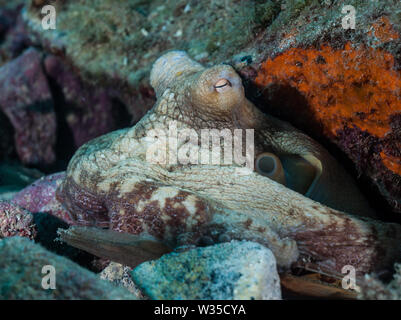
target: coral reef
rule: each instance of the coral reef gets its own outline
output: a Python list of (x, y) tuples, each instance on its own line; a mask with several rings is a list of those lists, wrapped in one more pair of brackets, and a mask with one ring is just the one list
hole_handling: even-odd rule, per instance
[(28, 185), (32, 183), (36, 180), (43, 176), (43, 174), (37, 170), (33, 169), (29, 169), (22, 166), (16, 163), (5, 162), (0, 164), (0, 200), (10, 200), (15, 194)]
[(144, 263), (134, 269), (133, 274), (133, 279), (151, 299), (184, 300), (193, 300), (197, 299), (206, 300), (250, 300), (274, 300), (281, 299), (280, 280), (277, 273), (275, 259), (270, 250), (257, 243), (233, 241), (232, 242), (194, 249), (180, 253), (172, 253), (164, 256), (158, 260)]
[[(81, 267), (67, 259), (54, 254), (46, 250), (39, 245), (35, 244), (27, 239), (18, 237), (14, 237), (0, 240), (0, 268), (2, 271), (0, 274), (0, 299), (19, 299), (28, 300), (32, 299), (43, 300), (70, 300), (89, 299), (134, 300), (136, 297), (123, 288), (118, 288), (106, 281), (102, 280), (95, 274)], [(49, 265), (55, 268), (56, 274), (56, 284), (55, 289), (44, 289), (42, 286), (42, 280), (49, 272), (42, 273), (42, 268)]]

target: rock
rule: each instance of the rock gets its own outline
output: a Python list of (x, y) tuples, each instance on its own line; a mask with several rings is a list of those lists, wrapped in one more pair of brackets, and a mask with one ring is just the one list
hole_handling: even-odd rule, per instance
[[(49, 49), (54, 48), (65, 53), (86, 78), (95, 79), (122, 84), (126, 82), (136, 85), (146, 78), (151, 64), (164, 50), (179, 49), (188, 51), (189, 55), (194, 57), (198, 56), (216, 58), (221, 61), (237, 52), (238, 48), (245, 46), (254, 35), (254, 29), (262, 26), (263, 22), (256, 15), (254, 1), (244, 2), (230, 1), (216, 1), (212, 4), (200, 3), (191, 3), (191, 10), (183, 12), (188, 1), (166, 2), (162, 0), (140, 1), (132, 4), (122, 0), (111, 3), (100, 3), (95, 0), (86, 1), (70, 0), (62, 4), (51, 1), (57, 8), (57, 31), (47, 32), (41, 28), (41, 6), (35, 6), (32, 0), (23, 15), (28, 26), (36, 35), (37, 40)], [(267, 6), (257, 8), (268, 10)], [(101, 19), (101, 24), (97, 23)]]
[(380, 280), (374, 275), (365, 275), (363, 280), (356, 284), (360, 287), (360, 292), (357, 299), (366, 300), (401, 300), (401, 264), (396, 264), (395, 267), (396, 272), (395, 273), (392, 280), (388, 283), (384, 283)]
[(60, 219), (70, 225), (74, 225), (75, 224), (70, 215), (62, 206), (56, 198), (55, 193), (65, 176), (64, 171), (47, 176), (41, 178), (19, 192), (12, 198), (12, 202), (20, 206), (33, 213), (42, 212), (48, 213)]
[(11, 200), (15, 195), (15, 194), (26, 186), (42, 176), (43, 174), (37, 170), (33, 169), (29, 169), (18, 164), (5, 162), (6, 163), (0, 163), (0, 200)]
[(51, 252), (67, 257), (73, 261), (78, 263), (82, 266), (95, 270), (99, 269), (93, 265), (95, 257), (85, 252), (72, 247), (56, 240), (58, 236), (57, 229), (67, 229), (71, 224), (75, 224), (70, 218), (69, 214), (61, 205), (55, 197), (55, 191), (65, 176), (63, 172), (43, 177), (15, 194), (10, 200), (10, 205), (24, 211), (32, 217), (32, 222), (35, 226), (35, 241)]
[(233, 299), (281, 299), (280, 281), (277, 272), (275, 259), (271, 251), (265, 247), (257, 243), (242, 241), (232, 241), (228, 243), (224, 243), (206, 247), (193, 249), (182, 253), (170, 253), (157, 260), (143, 263), (134, 269), (133, 274), (134, 282), (152, 299), (216, 299), (220, 300)]
[(57, 98), (56, 103), (59, 118), (63, 119), (63, 123), (59, 122), (59, 144), (63, 144), (63, 149), (70, 149), (71, 154), (79, 147), (90, 140), (109, 132), (131, 125), (131, 117), (123, 104), (115, 99), (106, 89), (97, 87), (83, 82), (80, 78), (64, 60), (54, 55), (48, 55), (44, 60), (44, 66), (54, 93)]
[(82, 266), (94, 270), (98, 269), (93, 264), (95, 260), (94, 256), (56, 240), (58, 236), (57, 231), (59, 228), (68, 229), (68, 224), (49, 214), (40, 212), (32, 213), (25, 209), (13, 203), (4, 201), (0, 201), (0, 239), (17, 236), (21, 237), (25, 237), (35, 241), (51, 252), (67, 257)]
[(22, 19), (20, 13), (25, 1), (23, 0), (17, 0), (15, 1), (0, 1), (0, 67), (4, 64), (15, 58), (20, 54), (28, 47), (31, 45), (25, 28), (25, 24)]
[(141, 292), (137, 287), (133, 281), (131, 276), (132, 268), (118, 264), (120, 263), (111, 262), (100, 274), (101, 279), (106, 280), (111, 282), (117, 286), (125, 288), (133, 294), (139, 299), (145, 299), (144, 295)]
[[(348, 1), (311, 1), (280, 1), (285, 5), (280, 14), (267, 29), (265, 35), (259, 40), (261, 44), (257, 50), (265, 56), (256, 59), (253, 67), (256, 71), (251, 80), (258, 87), (259, 105), (268, 104), (265, 110), (291, 122), (314, 137), (334, 143), (351, 159), (358, 175), (371, 182), (372, 187), (363, 187), (371, 194), (378, 192), (373, 185), (378, 186), (381, 196), (377, 196), (372, 202), (384, 214), (386, 202), (377, 200), (385, 198), (393, 212), (401, 212), (401, 180), (400, 125), (401, 95), (399, 89), (401, 82), (400, 2)], [(346, 14), (341, 11), (347, 5), (352, 5), (356, 12), (355, 29), (344, 29), (342, 22)]]
[(56, 118), (53, 107), (53, 102), (51, 92), (45, 75), (41, 63), (42, 56), (40, 52), (31, 48), (26, 51), (18, 58), (6, 64), (0, 68), (0, 108), (9, 119), (14, 129), (15, 134), (14, 138), (17, 152), (20, 159), (24, 164), (39, 165), (51, 164), (55, 159), (54, 147), (56, 139)]
[(148, 76), (151, 64), (163, 52), (170, 49), (179, 49), (188, 50), (191, 56), (212, 57), (221, 62), (228, 58), (237, 48), (245, 45), (253, 35), (255, 13), (253, 2), (223, 1), (215, 1), (211, 4), (202, 2), (191, 4), (191, 10), (184, 11), (188, 1), (176, 1), (168, 2), (161, 0), (131, 3), (123, 1), (100, 3), (94, 0), (83, 2), (75, 0), (70, 0), (65, 2), (49, 1), (57, 7), (57, 30), (48, 33), (42, 29), (40, 7), (31, 3), (24, 12), (24, 18), (33, 35), (32, 40), (51, 52), (58, 52), (66, 57), (85, 80), (110, 88), (118, 88), (116, 93), (121, 101), (129, 107), (135, 123), (154, 104), (154, 95), (148, 84)]
[(21, 5), (16, 8), (8, 14), (8, 18), (10, 23), (7, 31), (4, 36), (4, 41), (0, 45), (0, 66), (9, 61), (17, 57), (26, 49), (31, 46), (31, 42), (29, 38), (28, 33), (25, 27), (25, 24), (20, 14)]
[[(67, 259), (56, 255), (35, 244), (27, 239), (16, 237), (5, 239), (0, 241), (0, 268), (2, 271), (0, 275), (0, 299), (18, 299), (31, 300), (54, 299), (58, 300), (101, 299), (135, 299), (135, 296), (130, 293), (125, 289), (116, 287), (106, 281), (102, 280), (95, 274), (81, 267)], [(49, 272), (42, 273), (43, 267), (51, 265), (55, 268), (56, 289), (43, 289), (42, 284), (42, 280)]]
[[(70, 226), (49, 212), (39, 210), (31, 212), (25, 208), (20, 206), (14, 202), (6, 201), (0, 201), (0, 238), (5, 237), (11, 237), (16, 236), (27, 237), (34, 240), (52, 252), (68, 257), (74, 261), (78, 262), (83, 265), (88, 266), (93, 262), (94, 257), (82, 251), (67, 245), (59, 241), (54, 241), (58, 238), (57, 230), (61, 228), (66, 229)], [(25, 206), (33, 210), (35, 204), (29, 205)]]
[(0, 185), (12, 185), (16, 187), (21, 189), (26, 186), (45, 175), (36, 169), (31, 169), (23, 166), (17, 163), (4, 162), (0, 164)]
[(37, 232), (36, 227), (34, 224), (34, 219), (32, 214), (26, 210), (16, 205), (4, 201), (0, 201), (0, 238), (3, 238), (17, 236), (26, 237), (31, 239), (35, 238)]
[[(127, 126), (131, 123), (131, 117), (121, 101), (105, 89), (83, 83), (78, 75), (72, 69), (66, 61), (49, 53), (44, 59), (34, 59), (29, 64), (41, 70), (39, 75), (43, 73), (49, 80), (51, 95), (54, 100), (52, 104), (57, 112), (57, 136), (55, 131), (51, 128), (52, 122), (49, 122), (49, 132), (55, 142), (47, 147), (55, 154), (56, 150), (61, 161), (68, 159), (78, 147), (90, 140), (108, 132)], [(0, 10), (0, 34), (5, 33), (3, 42), (0, 39), (0, 66), (18, 57), (25, 49), (31, 45), (30, 36), (26, 29), (20, 13), (21, 5), (17, 6), (6, 6)], [(42, 165), (40, 159), (32, 159), (35, 155), (34, 145), (32, 147), (23, 145), (18, 148), (20, 159), (26, 164), (35, 165)], [(33, 138), (43, 134), (37, 115), (35, 116), (38, 129), (25, 127), (17, 132), (22, 131)], [(25, 114), (20, 114), (11, 116), (5, 111), (14, 126), (23, 126), (23, 122), (27, 122)], [(54, 163), (54, 155), (47, 154), (47, 157), (53, 157), (43, 164)], [(43, 91), (44, 85), (39, 87), (27, 89)], [(0, 145), (0, 152), (11, 144), (9, 143), (3, 148), (4, 141)], [(20, 121), (16, 125), (12, 120), (20, 116)], [(10, 130), (4, 133), (5, 137), (11, 135)], [(26, 105), (33, 110), (37, 107)], [(38, 84), (45, 78), (41, 77), (38, 81)], [(16, 95), (21, 94), (20, 91), (15, 91)], [(53, 109), (49, 106), (41, 104), (47, 108)], [(3, 127), (3, 120), (0, 119), (0, 123)], [(18, 90), (22, 84), (17, 84)], [(18, 105), (11, 108), (18, 109)], [(27, 100), (26, 104), (32, 103)], [(20, 158), (23, 153), (24, 158)], [(26, 63), (22, 61), (17, 63)], [(5, 108), (9, 108), (6, 104)]]
[(13, 186), (0, 186), (0, 201), (7, 201), (11, 200), (14, 197), (17, 192), (17, 190), (15, 190)]
[(16, 20), (23, 1), (13, 1), (11, 4), (10, 1), (0, 1), (0, 36), (4, 36), (5, 33), (11, 28), (13, 24)]

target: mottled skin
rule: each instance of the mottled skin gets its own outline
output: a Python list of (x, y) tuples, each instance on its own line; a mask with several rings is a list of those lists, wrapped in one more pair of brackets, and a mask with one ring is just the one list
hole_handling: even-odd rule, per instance
[[(153, 109), (133, 128), (113, 132), (93, 140), (79, 149), (69, 164), (66, 178), (58, 192), (58, 198), (81, 225), (106, 227), (120, 232), (160, 239), (171, 247), (186, 244), (212, 243), (234, 239), (245, 239), (259, 242), (271, 248), (276, 256), (279, 266), (287, 267), (294, 263), (334, 274), (339, 274), (344, 265), (351, 264), (361, 273), (370, 272), (390, 265), (398, 255), (401, 234), (399, 226), (351, 216), (333, 208), (361, 215), (372, 215), (370, 209), (352, 181), (331, 156), (317, 143), (290, 125), (262, 113), (246, 99), (240, 78), (230, 65), (220, 65), (206, 69), (182, 52), (169, 52), (156, 61), (151, 74), (151, 84), (155, 89), (158, 100)], [(255, 129), (255, 156), (268, 150), (284, 160), (288, 156), (306, 160), (316, 171), (316, 178), (303, 195), (257, 172), (239, 174), (238, 165), (163, 165), (150, 163), (146, 159), (146, 153), (152, 142), (146, 137), (150, 129), (167, 129), (172, 120), (176, 121), (178, 129), (189, 128), (198, 131), (206, 128), (227, 129)], [(302, 169), (299, 174), (302, 180)]]

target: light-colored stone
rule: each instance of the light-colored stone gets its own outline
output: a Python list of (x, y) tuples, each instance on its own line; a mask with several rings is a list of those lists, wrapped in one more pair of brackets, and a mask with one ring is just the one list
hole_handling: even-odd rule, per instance
[(165, 255), (158, 260), (143, 263), (133, 270), (133, 277), (135, 282), (151, 299), (216, 299), (221, 300), (238, 299), (242, 300), (253, 299), (264, 299), (268, 300), (281, 299), (281, 293), (280, 282), (276, 266), (276, 261), (271, 251), (265, 247), (257, 243), (245, 241), (233, 241), (206, 247), (198, 248), (179, 253), (175, 252)]
[[(123, 288), (119, 288), (114, 286), (108, 282), (100, 279), (97, 275), (83, 268), (69, 260), (61, 256), (56, 255), (44, 249), (44, 248), (25, 238), (17, 237), (12, 237), (0, 241), (0, 300), (12, 300), (17, 299), (32, 300), (42, 300), (47, 299), (53, 300), (108, 299), (135, 299), (135, 296)], [(55, 289), (44, 289), (42, 286), (42, 278), (50, 274), (48, 271), (42, 274), (42, 268), (49, 265), (55, 267)]]
[(111, 282), (117, 286), (124, 287), (133, 294), (139, 299), (144, 299), (145, 297), (137, 287), (133, 281), (131, 275), (132, 268), (123, 265), (115, 262), (111, 262), (100, 274), (100, 278)]

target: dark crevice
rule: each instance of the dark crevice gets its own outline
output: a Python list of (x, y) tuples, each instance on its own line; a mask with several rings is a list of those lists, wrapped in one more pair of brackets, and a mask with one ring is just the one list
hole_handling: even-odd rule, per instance
[(0, 160), (8, 160), (17, 159), (17, 155), (15, 147), (14, 138), (14, 129), (10, 121), (5, 114), (1, 111), (1, 106), (0, 108)]
[(76, 150), (74, 144), (74, 140), (73, 133), (67, 122), (67, 111), (64, 107), (66, 103), (62, 88), (52, 77), (46, 74), (54, 102), (54, 109), (56, 116), (57, 127), (56, 132), (56, 140), (55, 151), (57, 160), (55, 164), (51, 166), (44, 170), (47, 173), (53, 172), (62, 171), (66, 169), (69, 162)]
[(132, 116), (129, 112), (127, 107), (122, 101), (117, 98), (113, 98), (112, 101), (112, 112), (113, 122), (115, 126), (115, 129), (120, 129), (128, 127), (132, 126), (131, 125), (132, 120)]
[(47, 213), (39, 213), (33, 213), (34, 218), (34, 222), (37, 228), (37, 235), (34, 242), (38, 243), (48, 250), (59, 255), (66, 257), (77, 263), (81, 266), (93, 271), (98, 271), (93, 267), (94, 256), (86, 252), (73, 247), (63, 242), (57, 240), (59, 235), (57, 233), (58, 229), (68, 229), (69, 225), (58, 218)]

